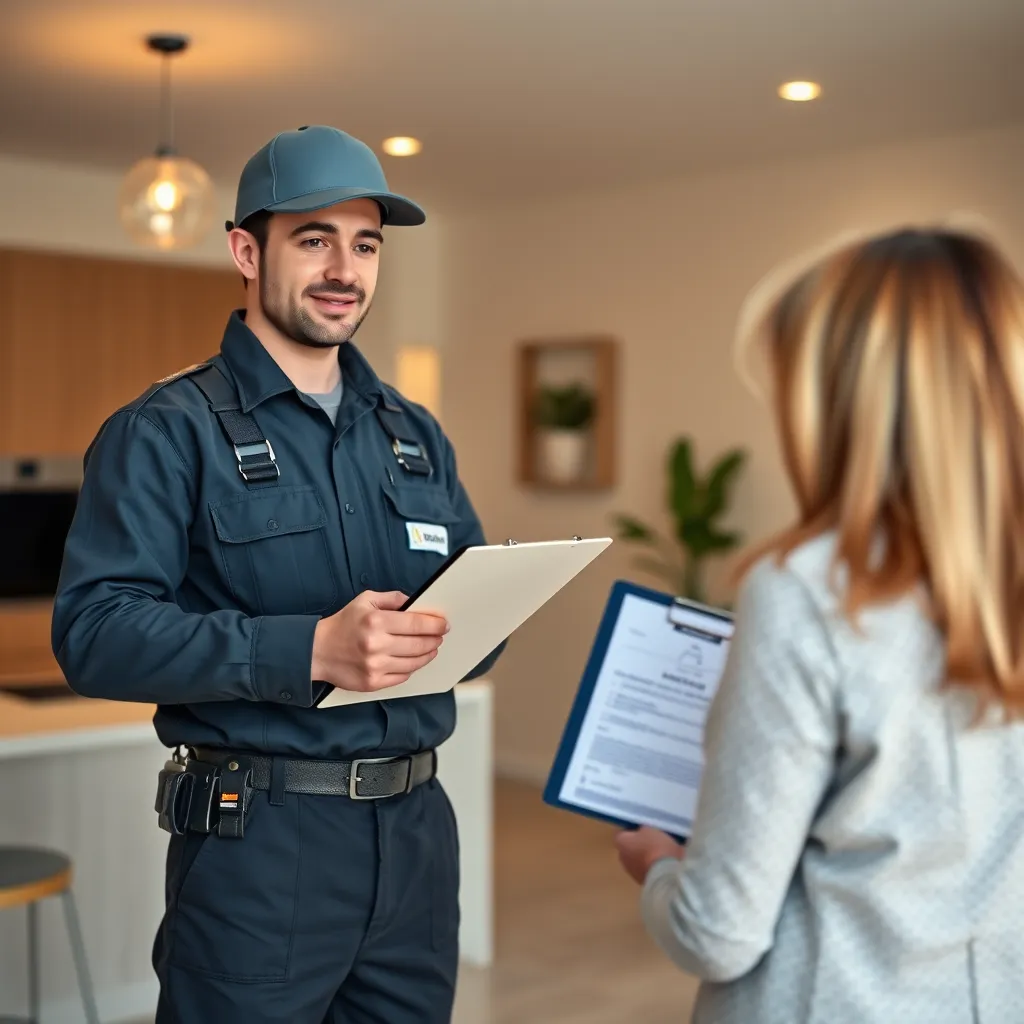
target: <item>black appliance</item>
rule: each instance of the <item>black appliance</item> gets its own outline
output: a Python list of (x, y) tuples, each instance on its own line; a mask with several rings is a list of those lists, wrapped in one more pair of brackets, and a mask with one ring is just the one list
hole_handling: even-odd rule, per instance
[(68, 531), (75, 512), (82, 474), (82, 456), (28, 456), (0, 457), (0, 600), (26, 600), (51, 598), (55, 595)]

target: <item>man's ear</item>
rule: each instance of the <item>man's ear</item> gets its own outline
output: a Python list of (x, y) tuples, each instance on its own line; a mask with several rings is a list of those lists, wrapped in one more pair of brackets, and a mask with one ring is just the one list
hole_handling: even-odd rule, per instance
[(248, 282), (254, 280), (258, 277), (259, 257), (259, 247), (254, 235), (240, 228), (235, 227), (228, 233), (228, 246), (237, 269)]

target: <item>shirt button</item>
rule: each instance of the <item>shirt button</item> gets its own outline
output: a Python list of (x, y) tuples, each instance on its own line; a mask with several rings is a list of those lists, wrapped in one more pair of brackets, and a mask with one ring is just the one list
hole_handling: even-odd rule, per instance
[(346, 513), (353, 514), (355, 510), (354, 506), (350, 503), (346, 503), (344, 507), (346, 512)]
[(282, 691), (280, 694), (280, 698), (285, 701), (288, 701), (292, 699), (292, 694), (288, 691)]
[(360, 581), (364, 586), (369, 584), (370, 578), (367, 573), (363, 573), (360, 577)]
[(273, 531), (279, 529), (279, 523), (274, 519), (270, 519), (267, 523), (267, 528)]

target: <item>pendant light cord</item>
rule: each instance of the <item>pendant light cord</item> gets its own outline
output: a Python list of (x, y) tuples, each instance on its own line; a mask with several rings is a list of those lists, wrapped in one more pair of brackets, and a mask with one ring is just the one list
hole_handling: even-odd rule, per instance
[(175, 153), (173, 107), (171, 100), (171, 67), (172, 55), (166, 54), (162, 56), (161, 77), (161, 93), (160, 108), (161, 140), (157, 152), (157, 156), (169, 156)]
[(174, 118), (171, 94), (171, 63), (174, 56), (183, 52), (188, 48), (189, 41), (187, 36), (158, 34), (147, 38), (147, 45), (150, 51), (160, 54), (162, 59), (160, 85), (160, 129), (161, 135), (156, 151), (156, 157), (175, 156)]

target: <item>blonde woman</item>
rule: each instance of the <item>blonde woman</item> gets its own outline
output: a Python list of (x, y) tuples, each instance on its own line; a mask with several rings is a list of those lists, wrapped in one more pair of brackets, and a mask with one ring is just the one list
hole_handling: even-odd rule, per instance
[(618, 836), (619, 857), (642, 887), (642, 914), (651, 936), (681, 969), (703, 979), (692, 1020), (704, 1024), (1010, 1024), (1024, 1021), (1024, 730), (1017, 717), (1024, 705), (1024, 286), (1005, 258), (982, 237), (950, 230), (904, 230), (844, 245), (820, 259), (767, 302), (754, 327), (771, 376), (772, 404), (799, 520), (755, 555), (741, 587), (734, 644), (708, 724), (704, 781), (692, 840), (685, 849), (650, 828)]

